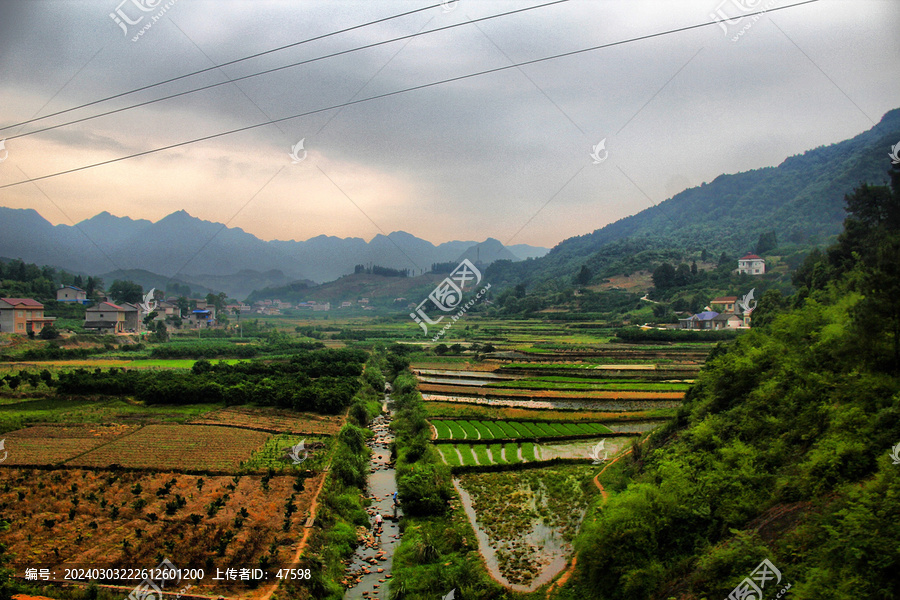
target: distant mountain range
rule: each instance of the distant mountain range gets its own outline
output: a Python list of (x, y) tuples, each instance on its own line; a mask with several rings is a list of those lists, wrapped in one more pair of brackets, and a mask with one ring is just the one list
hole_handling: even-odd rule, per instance
[(900, 142), (900, 108), (885, 114), (876, 126), (848, 140), (814, 149), (785, 159), (780, 165), (717, 177), (712, 182), (688, 189), (659, 204), (584, 235), (563, 240), (544, 257), (525, 263), (497, 263), (488, 269), (487, 276), (497, 288), (524, 283), (529, 289), (546, 284), (556, 286), (561, 282), (570, 282), (584, 264), (597, 276), (645, 269), (659, 263), (663, 254), (698, 255), (703, 248), (716, 258), (722, 251), (735, 258), (753, 249), (761, 233), (775, 231), (778, 241), (807, 245), (824, 244), (832, 236), (840, 232), (845, 215), (844, 196), (862, 183), (886, 185), (892, 160), (888, 157), (893, 145)]
[(32, 209), (15, 209), (0, 207), (0, 255), (83, 274), (101, 274), (108, 283), (113, 279), (127, 277), (147, 287), (164, 287), (169, 280), (187, 283), (193, 288), (223, 291), (234, 297), (244, 298), (253, 290), (303, 280), (311, 284), (334, 280), (353, 271), (356, 264), (373, 265), (410, 270), (416, 275), (428, 271), (433, 263), (456, 261), (463, 257), (476, 258), (485, 265), (503, 259), (518, 261), (546, 254), (547, 249), (522, 244), (506, 247), (492, 237), (481, 243), (470, 241), (452, 241), (437, 245), (401, 231), (375, 236), (369, 243), (360, 238), (343, 238), (321, 235), (305, 241), (264, 241), (245, 231), (194, 217), (183, 210), (175, 212), (156, 222), (114, 216), (106, 211), (75, 225), (53, 225)]

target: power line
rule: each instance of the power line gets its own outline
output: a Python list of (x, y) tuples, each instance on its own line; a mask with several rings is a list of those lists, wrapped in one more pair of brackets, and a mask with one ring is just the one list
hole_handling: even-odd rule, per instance
[(432, 9), (442, 7), (442, 2), (429, 6), (412, 10), (317, 36), (261, 52), (203, 69), (137, 88), (43, 116), (24, 121), (16, 124), (0, 127), (0, 131), (20, 126), (59, 115), (145, 90), (207, 72), (226, 66), (234, 64), (297, 46), (384, 22)]
[[(289, 116), (271, 120), (170, 145), (50, 174), (0, 186), (2, 189), (84, 170), (179, 147), (257, 128), (326, 111), (398, 95), (414, 91), (525, 66), (576, 55), (625, 44), (682, 32), (717, 24), (719, 21), (710, 21), (609, 43), (494, 68), (402, 89)], [(806, 0), (798, 3), (764, 10), (744, 15), (746, 17), (783, 10), (817, 2), (820, 0)]]
[(118, 113), (162, 101), (225, 85), (247, 79), (260, 76), (314, 62), (395, 42), (466, 25), (545, 7), (570, 1), (571, 0), (553, 0), (551, 2), (479, 18), (471, 21), (453, 24), (373, 43), (286, 65), (269, 69), (220, 82), (131, 105), (55, 125), (8, 137), (5, 139), (10, 140), (24, 137)]

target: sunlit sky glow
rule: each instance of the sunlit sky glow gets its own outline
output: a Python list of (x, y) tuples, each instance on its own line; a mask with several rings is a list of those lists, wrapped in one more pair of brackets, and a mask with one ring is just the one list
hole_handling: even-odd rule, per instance
[[(779, 164), (787, 156), (846, 139), (872, 127), (885, 112), (900, 105), (900, 4), (893, 0), (825, 0), (720, 27), (715, 25), (464, 80), (321, 113), (46, 180), (0, 190), (0, 206), (35, 209), (51, 222), (70, 224), (103, 212), (155, 221), (176, 210), (244, 229), (264, 239), (305, 239), (322, 234), (370, 239), (378, 233), (404, 230), (434, 243), (495, 237), (503, 242), (551, 246), (570, 236), (584, 234), (719, 175)], [(9, 156), (0, 164), (1, 185), (349, 101), (500, 66), (707, 21), (719, 7), (734, 17), (738, 1), (573, 1), (353, 53), (4, 143)], [(435, 2), (179, 0), (135, 43), (109, 18), (119, 0), (75, 2), (8, 0), (0, 5), (0, 125), (8, 125), (184, 73)], [(440, 7), (231, 66), (101, 105), (107, 109), (360, 45), (541, 3), (461, 0), (448, 11)], [(94, 107), (0, 133), (0, 139), (99, 111)], [(609, 156), (593, 165), (591, 148), (605, 138)], [(289, 152), (302, 137), (308, 155), (293, 165)], [(134, 18), (141, 14), (129, 0), (120, 9)], [(760, 8), (791, 4), (744, 0)]]

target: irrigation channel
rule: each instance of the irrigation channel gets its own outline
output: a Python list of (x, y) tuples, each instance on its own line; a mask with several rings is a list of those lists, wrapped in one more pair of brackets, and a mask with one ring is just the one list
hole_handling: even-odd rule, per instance
[[(394, 552), (400, 543), (399, 518), (403, 515), (399, 508), (394, 508), (393, 496), (396, 490), (395, 470), (391, 462), (390, 447), (394, 437), (389, 428), (391, 412), (374, 419), (370, 426), (375, 435), (367, 444), (372, 451), (367, 489), (371, 503), (368, 509), (370, 525), (367, 531), (358, 530), (358, 537), (363, 540), (352, 557), (344, 580), (348, 588), (344, 596), (345, 600), (387, 598)], [(376, 517), (379, 513), (383, 520), (380, 530), (376, 527)]]

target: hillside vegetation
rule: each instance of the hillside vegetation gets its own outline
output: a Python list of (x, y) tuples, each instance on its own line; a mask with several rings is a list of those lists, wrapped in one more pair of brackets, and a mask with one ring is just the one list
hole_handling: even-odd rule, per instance
[(653, 435), (649, 447), (631, 456), (632, 483), (592, 513), (578, 541), (578, 567), (574, 583), (558, 597), (610, 599), (724, 598), (766, 558), (783, 573), (779, 586), (764, 589), (768, 598), (789, 583), (792, 599), (868, 598), (885, 600), (900, 597), (900, 548), (900, 467), (891, 457), (892, 447), (900, 442), (900, 309), (896, 303), (900, 287), (900, 171), (894, 168), (891, 187), (861, 186), (846, 198), (848, 216), (837, 242), (824, 253), (812, 254), (794, 277), (799, 292), (789, 299), (769, 297), (765, 326), (715, 350), (673, 423)]
[(717, 177), (714, 181), (686, 190), (659, 204), (590, 233), (564, 240), (542, 258), (515, 263), (500, 261), (488, 268), (486, 275), (496, 288), (524, 284), (530, 288), (556, 286), (560, 280), (571, 281), (585, 264), (596, 277), (606, 277), (611, 274), (650, 268), (664, 261), (683, 260), (686, 254), (697, 254), (706, 249), (715, 258), (725, 251), (731, 259), (753, 249), (761, 234), (775, 231), (778, 240), (801, 245), (819, 245), (840, 231), (844, 216), (843, 197), (864, 181), (880, 184), (885, 182), (883, 168), (885, 152), (900, 138), (900, 108), (885, 114), (879, 124), (854, 138), (787, 158), (781, 165)]

